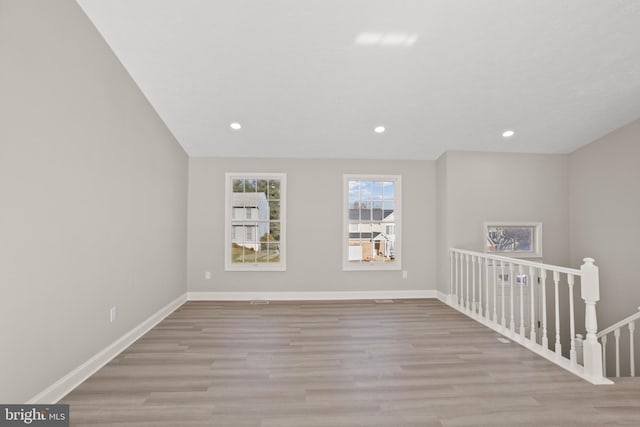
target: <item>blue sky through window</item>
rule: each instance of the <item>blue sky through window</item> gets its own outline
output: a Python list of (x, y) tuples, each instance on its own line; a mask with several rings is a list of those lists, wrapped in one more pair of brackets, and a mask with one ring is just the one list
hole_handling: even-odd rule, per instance
[(371, 204), (378, 208), (393, 209), (393, 200), (395, 197), (394, 183), (385, 181), (368, 181), (350, 180), (348, 183), (349, 188), (348, 197), (349, 206), (353, 207), (358, 202), (378, 202)]

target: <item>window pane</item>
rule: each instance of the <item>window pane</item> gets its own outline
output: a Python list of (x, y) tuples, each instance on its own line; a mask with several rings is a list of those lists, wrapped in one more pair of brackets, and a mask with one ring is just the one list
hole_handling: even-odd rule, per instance
[(376, 182), (372, 182), (371, 186), (372, 190), (372, 195), (371, 199), (374, 200), (382, 200), (383, 194), (383, 183), (379, 181), (374, 181)]
[(261, 250), (257, 253), (256, 260), (259, 263), (276, 263), (280, 262), (280, 258), (279, 245), (271, 243), (262, 243), (260, 249)]
[(270, 201), (269, 204), (269, 219), (272, 220), (279, 220), (280, 218), (280, 202), (278, 201)]
[(354, 201), (359, 201), (360, 197), (360, 185), (359, 181), (348, 181), (348, 199)]
[(383, 195), (385, 200), (394, 199), (394, 183), (392, 182), (384, 182), (383, 185)]
[(240, 179), (234, 179), (233, 182), (233, 192), (244, 192), (244, 180)]
[(243, 248), (242, 246), (235, 243), (232, 244), (231, 253), (232, 263), (242, 263), (243, 261)]
[(270, 235), (270, 241), (280, 242), (280, 222), (271, 222), (269, 227), (270, 227), (269, 233)]
[(366, 200), (371, 199), (372, 193), (372, 182), (368, 181), (359, 181), (359, 186), (361, 197), (361, 199)]
[(359, 193), (357, 192), (353, 193), (349, 191), (348, 198), (348, 202), (349, 208), (354, 209), (359, 207), (359, 200), (360, 202)]
[(268, 262), (269, 254), (268, 247), (266, 243), (261, 243), (259, 249), (256, 254), (256, 262), (261, 263), (263, 263)]
[(267, 197), (268, 187), (268, 181), (263, 179), (259, 179), (261, 180), (257, 180), (257, 192), (260, 192), (265, 194), (265, 198)]
[(256, 261), (256, 251), (255, 246), (254, 248), (252, 244), (252, 247), (244, 247), (244, 262), (247, 263), (255, 263)]
[(268, 240), (269, 224), (268, 222), (258, 222), (257, 225), (257, 241), (261, 242), (265, 242)]
[(379, 221), (383, 219), (383, 211), (381, 207), (381, 206), (372, 209), (372, 220)]
[(351, 262), (361, 262), (364, 258), (364, 245), (366, 242), (359, 239), (354, 238), (349, 240), (349, 244), (348, 259)]
[(356, 202), (354, 206), (354, 207), (349, 208), (348, 216), (350, 221), (356, 220), (360, 220), (360, 215), (359, 202)]
[(268, 194), (268, 198), (271, 200), (275, 200), (280, 199), (280, 180), (269, 180)]

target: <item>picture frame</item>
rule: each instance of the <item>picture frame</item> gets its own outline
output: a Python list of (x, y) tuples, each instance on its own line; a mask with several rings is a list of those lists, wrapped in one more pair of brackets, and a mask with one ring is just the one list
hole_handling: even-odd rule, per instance
[(483, 223), (483, 235), (484, 249), (485, 253), (521, 258), (542, 258), (542, 222), (497, 222), (493, 221)]

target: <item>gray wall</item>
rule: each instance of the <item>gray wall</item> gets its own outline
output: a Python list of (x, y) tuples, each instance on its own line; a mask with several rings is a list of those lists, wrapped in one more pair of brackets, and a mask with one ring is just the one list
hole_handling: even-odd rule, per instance
[[(571, 263), (577, 267), (585, 256), (594, 257), (600, 270), (600, 280), (601, 300), (597, 306), (599, 328), (602, 329), (637, 311), (640, 301), (640, 280), (638, 276), (637, 259), (640, 253), (640, 119), (572, 153), (570, 157), (570, 210), (571, 214), (570, 247)], [(626, 339), (623, 339), (622, 364), (627, 365)], [(640, 354), (635, 355), (639, 358), (636, 365), (640, 366)], [(629, 335), (625, 329), (623, 336)], [(614, 350), (611, 344), (608, 349)]]
[[(74, 0), (42, 1), (0, 0), (0, 231), (0, 336), (2, 340), (0, 355), (0, 402), (25, 402), (186, 291), (186, 223), (188, 158)], [(118, 306), (118, 320), (109, 324), (109, 308)]]
[[(438, 182), (439, 200), (445, 203), (438, 218), (446, 218), (446, 224), (437, 223), (439, 227), (446, 227), (442, 234), (447, 237), (440, 245), (439, 254), (451, 247), (479, 251), (484, 251), (482, 227), (485, 221), (530, 221), (543, 223), (543, 262), (558, 265), (567, 265), (569, 258), (569, 241), (567, 231), (569, 227), (569, 161), (567, 155), (555, 155), (467, 152), (449, 152), (438, 161), (438, 177), (445, 180), (443, 187)], [(445, 269), (445, 275), (439, 275), (441, 286), (446, 286), (442, 279), (448, 280), (448, 263), (438, 265)]]
[[(435, 289), (435, 161), (401, 161), (258, 159), (191, 158), (189, 170), (189, 250), (188, 283), (189, 291), (286, 291), (290, 292), (319, 291), (413, 290)], [(224, 218), (225, 172), (287, 172), (287, 272), (224, 272)], [(342, 272), (342, 221), (343, 177), (345, 173), (396, 174), (402, 175), (402, 268), (408, 271), (408, 278), (403, 280), (400, 271)], [(205, 280), (205, 271), (212, 271), (212, 280)]]

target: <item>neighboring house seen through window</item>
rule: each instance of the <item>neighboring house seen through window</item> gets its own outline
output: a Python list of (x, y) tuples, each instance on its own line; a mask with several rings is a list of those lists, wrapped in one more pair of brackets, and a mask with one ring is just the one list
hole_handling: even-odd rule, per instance
[(400, 211), (401, 205), (400, 176), (394, 175), (344, 175), (344, 241), (343, 270), (401, 270), (400, 245)]
[(285, 225), (285, 204), (286, 174), (245, 174), (227, 173), (226, 178), (226, 231), (225, 270), (285, 270), (285, 249), (284, 245)]

